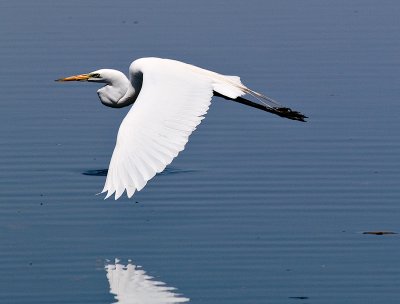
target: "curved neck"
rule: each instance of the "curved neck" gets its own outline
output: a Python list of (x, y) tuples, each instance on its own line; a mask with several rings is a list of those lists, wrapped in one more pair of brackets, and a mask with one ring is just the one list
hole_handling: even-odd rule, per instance
[(104, 87), (100, 88), (97, 92), (100, 99), (103, 104), (107, 106), (115, 108), (119, 108), (127, 106), (131, 104), (135, 101), (137, 94), (135, 89), (132, 85), (128, 78), (121, 72), (114, 70), (113, 69), (112, 74), (104, 81), (107, 83)]

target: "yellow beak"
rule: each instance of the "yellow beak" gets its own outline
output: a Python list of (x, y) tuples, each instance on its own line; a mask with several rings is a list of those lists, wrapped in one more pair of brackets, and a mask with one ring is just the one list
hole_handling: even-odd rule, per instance
[(56, 81), (61, 81), (59, 82), (68, 81), (87, 81), (90, 77), (90, 75), (88, 74), (79, 74), (81, 75), (76, 75), (64, 78), (57, 79)]

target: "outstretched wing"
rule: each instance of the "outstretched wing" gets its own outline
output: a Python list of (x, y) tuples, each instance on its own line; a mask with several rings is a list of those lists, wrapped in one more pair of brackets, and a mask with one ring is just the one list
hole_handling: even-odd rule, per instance
[[(131, 74), (140, 72), (143, 76), (142, 87), (138, 97), (119, 128), (116, 145), (110, 163), (108, 173), (103, 192), (107, 192), (106, 199), (115, 192), (115, 199), (119, 198), (126, 189), (128, 197), (132, 196), (136, 190), (141, 190), (152, 177), (165, 169), (185, 146), (190, 135), (200, 123), (209, 108), (214, 89), (226, 82), (227, 89), (238, 90), (233, 87), (228, 78), (216, 80), (201, 69), (177, 61), (154, 58), (145, 58), (134, 61), (130, 68)], [(243, 94), (240, 90), (239, 94)]]

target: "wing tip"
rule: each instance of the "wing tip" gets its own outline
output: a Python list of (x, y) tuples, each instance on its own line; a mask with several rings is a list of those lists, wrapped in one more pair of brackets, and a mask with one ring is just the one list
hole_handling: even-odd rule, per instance
[(131, 199), (133, 195), (136, 191), (141, 191), (138, 189), (134, 189), (136, 188), (130, 189), (124, 188), (122, 192), (120, 193), (115, 192), (117, 191), (111, 191), (106, 188), (100, 192), (95, 195), (100, 195), (104, 193), (106, 193), (106, 197), (105, 195), (104, 199), (105, 200), (109, 198), (114, 194), (115, 194), (114, 199), (117, 200), (124, 194), (124, 193), (126, 189), (126, 194), (129, 199)]
[(107, 193), (104, 199), (105, 201), (107, 199), (115, 193), (115, 191), (111, 192), (113, 191), (107, 190)]

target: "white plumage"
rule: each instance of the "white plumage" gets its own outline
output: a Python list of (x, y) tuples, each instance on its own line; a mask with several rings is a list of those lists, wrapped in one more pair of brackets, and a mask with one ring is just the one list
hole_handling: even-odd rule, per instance
[[(97, 92), (103, 104), (112, 107), (123, 107), (134, 103), (120, 126), (114, 151), (111, 159), (105, 184), (102, 193), (107, 191), (106, 198), (114, 194), (116, 200), (126, 191), (129, 198), (137, 191), (143, 189), (147, 182), (158, 173), (163, 171), (184, 148), (191, 134), (201, 122), (209, 108), (212, 96), (216, 94), (228, 99), (235, 100), (246, 93), (265, 100), (263, 105), (256, 104), (258, 108), (265, 106), (265, 110), (283, 116), (288, 115), (278, 111), (283, 109), (289, 113), (299, 113), (286, 108), (275, 107), (275, 102), (268, 98), (247, 88), (241, 82), (239, 77), (223, 75), (191, 65), (174, 60), (157, 58), (142, 58), (133, 62), (129, 69), (129, 80), (119, 71), (107, 69), (98, 70), (88, 74), (83, 74), (60, 79), (58, 81), (86, 81), (107, 83)], [(239, 102), (254, 106), (251, 102), (243, 99)], [(273, 106), (265, 104), (265, 101), (273, 103)]]
[(115, 199), (119, 198), (126, 188), (128, 197), (132, 196), (136, 190), (140, 191), (152, 177), (165, 169), (185, 146), (191, 133), (195, 130), (208, 111), (213, 94), (213, 90), (236, 97), (240, 91), (230, 83), (231, 79), (212, 77), (213, 73), (207, 73), (199, 68), (192, 68), (185, 64), (176, 61), (152, 58), (136, 60), (130, 67), (130, 74), (134, 75), (139, 70), (143, 75), (143, 83), (138, 97), (119, 128), (116, 145), (112, 156), (106, 181), (103, 192), (107, 192), (106, 198), (115, 193)]

